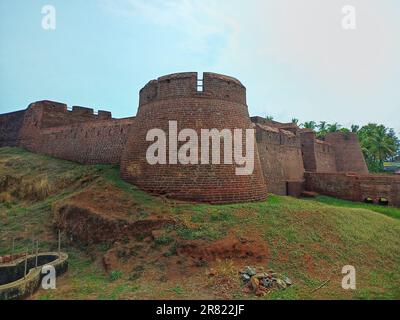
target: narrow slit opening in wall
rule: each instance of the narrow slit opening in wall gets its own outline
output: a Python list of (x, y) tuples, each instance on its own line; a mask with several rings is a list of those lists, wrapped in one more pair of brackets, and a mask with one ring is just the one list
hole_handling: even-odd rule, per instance
[(204, 84), (203, 80), (204, 78), (203, 73), (202, 73), (198, 75), (197, 82), (197, 92), (204, 92)]
[(369, 204), (373, 204), (374, 202), (374, 200), (370, 197), (366, 197), (364, 200), (365, 203)]
[(388, 206), (389, 204), (389, 200), (386, 198), (379, 198), (378, 203), (379, 205), (384, 206)]

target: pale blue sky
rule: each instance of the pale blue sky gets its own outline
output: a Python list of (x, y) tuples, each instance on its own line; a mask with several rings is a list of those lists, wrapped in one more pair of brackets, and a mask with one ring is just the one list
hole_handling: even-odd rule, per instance
[[(217, 72), (237, 77), (247, 87), (250, 115), (273, 115), (276, 120), (290, 121), (294, 116), (302, 121), (313, 120), (337, 121), (343, 124), (377, 122), (393, 127), (400, 133), (400, 2), (396, 0), (210, 0), (188, 1), (180, 0), (0, 0), (0, 113), (23, 109), (32, 101), (47, 99), (112, 111), (115, 117), (124, 117), (136, 114), (139, 91), (149, 80), (165, 74), (184, 71)], [(356, 6), (357, 30), (346, 31), (341, 28), (342, 7), (349, 4)], [(57, 28), (53, 31), (44, 31), (41, 26), (43, 5), (52, 5), (56, 8)]]

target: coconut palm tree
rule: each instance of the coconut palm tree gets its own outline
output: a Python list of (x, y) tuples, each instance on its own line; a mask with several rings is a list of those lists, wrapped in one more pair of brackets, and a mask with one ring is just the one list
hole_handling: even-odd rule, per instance
[(340, 124), (336, 122), (337, 123), (329, 124), (327, 126), (327, 130), (329, 133), (341, 131), (339, 130), (342, 128), (342, 124), (341, 126)]
[(303, 128), (315, 130), (317, 127), (317, 125), (315, 121), (309, 121), (307, 122), (306, 122), (303, 124), (302, 125)]
[(373, 124), (369, 124), (363, 127), (359, 130), (358, 134), (363, 151), (367, 162), (370, 168), (374, 171), (379, 171), (383, 169), (383, 162), (391, 159), (397, 155), (399, 148), (399, 141), (394, 132), (394, 130), (389, 129), (382, 125)]
[(351, 132), (354, 133), (358, 133), (358, 132), (360, 128), (360, 127), (361, 126), (352, 124), (351, 127)]

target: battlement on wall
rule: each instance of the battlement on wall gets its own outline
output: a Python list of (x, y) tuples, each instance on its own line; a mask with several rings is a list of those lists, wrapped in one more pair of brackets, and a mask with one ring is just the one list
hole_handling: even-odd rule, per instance
[(293, 123), (294, 122), (288, 123), (283, 123), (268, 119), (258, 116), (253, 116), (255, 117), (251, 117), (251, 121), (256, 124), (258, 124), (265, 125), (269, 127), (276, 128), (292, 132), (292, 133), (296, 134), (300, 129), (297, 124)]
[(44, 100), (35, 102), (29, 105), (28, 109), (33, 109), (38, 111), (42, 114), (40, 127), (44, 128), (55, 127), (74, 124), (75, 123), (89, 122), (101, 120), (111, 120), (112, 116), (111, 112), (100, 110), (96, 113), (95, 113), (94, 109), (85, 107), (78, 106), (74, 106), (70, 110), (66, 104), (62, 103), (48, 100)]
[(298, 134), (299, 129), (297, 125), (293, 123), (282, 123), (274, 121), (257, 116), (251, 117), (251, 121), (255, 124), (257, 133), (257, 141), (267, 143), (279, 145), (291, 146), (300, 148), (301, 144), (300, 137)]
[[(357, 136), (353, 134), (341, 133), (328, 134), (324, 141), (318, 140), (314, 131), (300, 128), (294, 123), (282, 123), (259, 117), (253, 117), (250, 122), (246, 100), (246, 88), (236, 78), (214, 73), (205, 73), (201, 76), (194, 72), (172, 74), (150, 81), (140, 92), (140, 100), (137, 118), (113, 119), (109, 111), (95, 111), (91, 108), (76, 106), (69, 108), (66, 104), (47, 100), (32, 103), (27, 109), (16, 113), (0, 115), (0, 146), (21, 146), (31, 151), (81, 163), (90, 164), (104, 163), (113, 164), (121, 163), (121, 177), (146, 191), (184, 200), (217, 203), (225, 203), (264, 200), (268, 191), (277, 194), (299, 196), (304, 187), (304, 172), (308, 171), (317, 175), (309, 175), (309, 182), (314, 185), (328, 188), (337, 181), (344, 194), (336, 194), (344, 198), (354, 188), (353, 179), (337, 173), (342, 172), (368, 173)], [(251, 176), (238, 176), (235, 172), (235, 166), (219, 165), (202, 166), (198, 165), (156, 166), (149, 164), (145, 156), (149, 145), (146, 136), (150, 129), (159, 128), (168, 132), (168, 120), (177, 120), (181, 128), (191, 128), (198, 132), (204, 128), (227, 128), (256, 129), (257, 144), (254, 171)], [(366, 194), (373, 195), (370, 190), (384, 190), (378, 193), (390, 196), (391, 203), (399, 203), (396, 194), (400, 194), (400, 183), (389, 183), (383, 178), (375, 179), (365, 178), (366, 182), (359, 176), (356, 186), (361, 190), (366, 190)], [(330, 176), (318, 175), (326, 173), (336, 175)]]
[(242, 85), (240, 81), (232, 77), (214, 73), (204, 73), (202, 79), (199, 79), (198, 73), (193, 72), (187, 73), (177, 73), (164, 76), (149, 82), (141, 89), (140, 94), (139, 107), (148, 103), (160, 100), (179, 98), (205, 98), (226, 100), (243, 104), (246, 104), (246, 88)]
[(282, 129), (275, 127), (270, 127), (266, 125), (256, 124), (256, 136), (257, 142), (261, 143), (260, 142), (268, 144), (279, 145), (283, 145), (289, 147), (295, 147), (300, 148), (301, 146), (300, 137), (293, 132)]

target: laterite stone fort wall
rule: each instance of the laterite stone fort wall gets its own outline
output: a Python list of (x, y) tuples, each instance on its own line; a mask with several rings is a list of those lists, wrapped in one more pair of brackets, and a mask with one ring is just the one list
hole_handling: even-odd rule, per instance
[(329, 173), (342, 172), (351, 172), (361, 174), (367, 174), (368, 171), (357, 135), (353, 133), (344, 133), (342, 132), (328, 133), (323, 141), (317, 139), (314, 131), (307, 129), (302, 129), (298, 132), (300, 133), (302, 150), (304, 167), (307, 172)]
[[(197, 73), (179, 73), (161, 77), (148, 83), (140, 92), (137, 118), (113, 119), (110, 112), (75, 106), (70, 109), (65, 104), (46, 100), (33, 103), (25, 110), (0, 115), (0, 146), (19, 146), (31, 151), (85, 164), (120, 164), (122, 178), (151, 193), (189, 201), (216, 203), (232, 203), (264, 200), (269, 192), (278, 194), (299, 196), (304, 189), (357, 202), (371, 197), (376, 202), (381, 198), (389, 199), (390, 205), (400, 206), (400, 178), (387, 175), (369, 175), (357, 136), (351, 133), (329, 133), (324, 141), (318, 140), (312, 130), (299, 128), (293, 123), (281, 123), (257, 117), (250, 120), (246, 103), (246, 89), (237, 79), (214, 73), (205, 73), (199, 90)], [(221, 164), (197, 165), (170, 164), (162, 165), (150, 165), (146, 158), (146, 151), (153, 141), (146, 142), (146, 136), (149, 130), (159, 128), (168, 134), (169, 121), (177, 121), (179, 131), (183, 129), (195, 129), (201, 142), (201, 129), (244, 129), (256, 129), (254, 169), (253, 175), (239, 177), (234, 170), (239, 166), (235, 164), (223, 164), (224, 156), (223, 143), (221, 143)], [(201, 156), (201, 143), (199, 143), (199, 159)], [(178, 148), (184, 143), (180, 141)]]
[(23, 124), (24, 117), (25, 111), (19, 111), (10, 113), (0, 115), (0, 147), (11, 146), (18, 146), (19, 142), (19, 133)]
[(317, 139), (316, 141), (315, 139), (315, 146), (314, 150), (316, 159), (316, 171), (319, 172), (337, 172), (336, 159), (336, 155), (335, 148), (329, 143)]
[(92, 109), (80, 107), (73, 107), (73, 111), (68, 111), (66, 105), (60, 103), (48, 101), (41, 101), (30, 105), (24, 114), (23, 124), (19, 136), (19, 145), (33, 152), (47, 155), (84, 164), (119, 164), (122, 152), (125, 146), (129, 129), (135, 122), (135, 118), (120, 119), (116, 120), (111, 118), (111, 113), (104, 111), (99, 111), (97, 115), (94, 114)]
[(36, 148), (36, 152), (84, 164), (119, 164), (122, 152), (125, 146), (129, 129), (134, 123), (134, 119), (110, 120), (76, 124), (67, 126), (43, 129), (40, 134), (38, 143)]
[[(140, 91), (140, 103), (135, 126), (131, 128), (127, 144), (121, 160), (121, 174), (124, 179), (151, 193), (168, 196), (173, 198), (192, 201), (216, 203), (229, 203), (255, 201), (266, 199), (267, 190), (261, 169), (257, 149), (255, 145), (255, 168), (252, 175), (244, 176), (239, 176), (235, 174), (236, 165), (229, 164), (189, 165), (174, 164), (157, 165), (150, 165), (146, 159), (146, 150), (154, 142), (146, 142), (146, 135), (149, 130), (156, 128), (163, 129), (168, 135), (169, 121), (177, 121), (179, 131), (186, 128), (194, 129), (197, 133), (200, 141), (201, 129), (228, 129), (232, 130), (242, 128), (245, 135), (245, 129), (254, 128), (250, 120), (246, 103), (246, 89), (239, 81), (233, 78), (211, 73), (204, 73), (203, 90), (199, 92), (197, 88), (197, 73), (182, 73), (166, 76), (150, 82)], [(221, 164), (224, 158), (223, 144), (221, 144)], [(185, 143), (179, 143), (178, 148)], [(201, 149), (198, 156), (201, 157)]]
[[(304, 169), (301, 148), (300, 138), (293, 132), (269, 126), (268, 122), (264, 122), (259, 118), (252, 118), (252, 122), (256, 122), (257, 134), (257, 142), (260, 159), (263, 172), (267, 185), (268, 191), (275, 194), (284, 195), (300, 195), (304, 177)], [(292, 185), (296, 182), (299, 186), (298, 191), (294, 194), (288, 183)]]
[(326, 134), (325, 141), (333, 146), (335, 153), (337, 172), (352, 172), (360, 174), (368, 174), (368, 170), (361, 148), (357, 135), (354, 133), (348, 133), (337, 132), (333, 133)]
[(329, 142), (323, 141), (317, 139), (314, 131), (309, 129), (302, 129), (299, 131), (300, 135), (303, 161), (306, 172), (337, 172), (336, 159), (336, 151), (334, 147)]
[(317, 173), (305, 172), (306, 184), (306, 190), (313, 191), (326, 195), (348, 200), (361, 202), (368, 198), (373, 199), (374, 203), (378, 203), (380, 198), (384, 198), (389, 201), (389, 205), (400, 206), (400, 177), (389, 175), (361, 175), (345, 173)]

